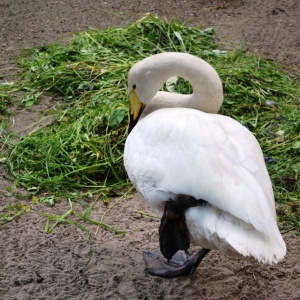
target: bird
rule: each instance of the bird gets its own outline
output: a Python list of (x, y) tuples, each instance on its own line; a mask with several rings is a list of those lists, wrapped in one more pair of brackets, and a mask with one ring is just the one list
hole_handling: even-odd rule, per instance
[[(146, 57), (132, 66), (128, 75), (128, 94), (130, 102), (128, 134), (124, 149), (124, 163), (129, 179), (151, 208), (161, 218), (159, 229), (159, 251), (145, 251), (146, 270), (153, 276), (172, 278), (192, 274), (206, 255), (212, 250), (218, 250), (231, 257), (269, 264), (281, 262), (286, 254), (286, 246), (278, 227), (273, 189), (260, 145), (252, 133), (244, 126), (237, 121), (219, 113), (224, 98), (222, 82), (217, 72), (208, 62), (191, 54), (178, 52), (163, 52)], [(173, 92), (160, 91), (165, 82), (172, 76), (178, 76), (188, 81), (192, 87), (192, 94), (181, 94)], [(195, 254), (188, 254), (191, 244), (201, 247)]]

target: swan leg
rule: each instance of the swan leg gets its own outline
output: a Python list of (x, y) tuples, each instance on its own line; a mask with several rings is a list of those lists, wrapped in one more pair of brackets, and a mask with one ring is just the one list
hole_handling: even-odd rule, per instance
[(188, 255), (185, 251), (179, 251), (173, 256), (171, 260), (164, 258), (159, 249), (154, 250), (153, 252), (149, 251), (144, 251), (144, 259), (146, 266), (146, 270), (150, 275), (155, 276), (166, 278), (174, 278), (182, 276), (192, 275), (202, 260), (205, 256), (210, 250), (204, 248), (192, 255)]
[(175, 201), (171, 199), (165, 203), (164, 213), (161, 219), (159, 230), (159, 237), (160, 249), (153, 252), (147, 251), (144, 254), (144, 258), (146, 265), (146, 269), (151, 275), (169, 278), (192, 274), (203, 258), (210, 250), (204, 248), (190, 257), (187, 251), (190, 246), (190, 237), (185, 218), (185, 210), (191, 207), (207, 204), (205, 200), (198, 200), (190, 196), (184, 195), (178, 195)]
[(170, 259), (180, 250), (188, 251), (190, 245), (190, 241), (188, 229), (185, 220), (185, 216), (183, 211), (174, 209), (173, 204), (174, 201), (166, 201), (164, 213), (161, 219), (159, 230), (159, 239), (160, 249), (162, 254), (165, 258)]
[(188, 229), (186, 224), (185, 215), (185, 211), (189, 208), (204, 205), (208, 202), (202, 199), (198, 200), (193, 197), (186, 195), (178, 195), (176, 199), (174, 200), (171, 199), (165, 203), (165, 206), (159, 229), (159, 237), (160, 249), (163, 256), (168, 259), (172, 258), (174, 254), (181, 250), (187, 251), (190, 246), (190, 238)]

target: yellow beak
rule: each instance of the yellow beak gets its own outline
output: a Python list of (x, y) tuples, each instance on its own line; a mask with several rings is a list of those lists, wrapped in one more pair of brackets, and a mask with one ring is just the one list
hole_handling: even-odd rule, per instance
[(132, 132), (131, 131), (137, 123), (139, 118), (141, 115), (145, 107), (145, 103), (144, 105), (139, 99), (134, 89), (132, 89), (129, 95), (130, 101), (130, 120), (128, 129), (128, 133)]
[(129, 96), (130, 100), (130, 113), (132, 116), (134, 121), (137, 121), (139, 117), (144, 109), (145, 105), (140, 101), (134, 89), (132, 90), (131, 91)]

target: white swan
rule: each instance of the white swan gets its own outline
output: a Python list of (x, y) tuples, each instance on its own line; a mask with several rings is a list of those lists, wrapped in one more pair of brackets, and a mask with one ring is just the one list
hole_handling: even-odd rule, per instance
[[(151, 207), (162, 219), (160, 230), (160, 247), (165, 257), (171, 258), (177, 250), (187, 250), (190, 240), (204, 249), (193, 266), (178, 273), (174, 271), (150, 270), (151, 274), (159, 276), (172, 277), (193, 271), (207, 252), (211, 249), (218, 249), (231, 256), (248, 259), (253, 259), (265, 263), (277, 263), (286, 255), (286, 247), (277, 226), (273, 191), (260, 146), (251, 132), (235, 120), (217, 113), (223, 102), (223, 91), (221, 81), (216, 71), (206, 61), (185, 53), (161, 53), (147, 58), (134, 65), (129, 72), (128, 87), (131, 118), (129, 129), (130, 133), (125, 144), (124, 162), (129, 178)], [(168, 78), (175, 75), (182, 77), (191, 83), (194, 94), (186, 95), (158, 91)], [(178, 223), (171, 223), (178, 218)]]

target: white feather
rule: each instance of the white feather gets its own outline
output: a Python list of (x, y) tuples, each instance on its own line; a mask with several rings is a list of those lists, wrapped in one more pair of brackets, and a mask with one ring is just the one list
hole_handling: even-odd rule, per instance
[[(277, 227), (275, 205), (271, 182), (264, 161), (263, 154), (257, 141), (250, 131), (234, 120), (228, 117), (209, 112), (216, 112), (216, 106), (209, 108), (209, 104), (222, 103), (218, 76), (216, 72), (212, 72), (212, 67), (197, 58), (199, 66), (195, 65), (195, 58), (189, 63), (190, 55), (180, 54), (180, 63), (173, 59), (179, 55), (171, 53), (170, 61), (166, 62), (168, 54), (155, 55), (155, 64), (159, 65), (159, 55), (163, 61), (165, 77), (175, 75), (173, 69), (180, 70), (184, 68), (193, 69), (193, 76), (198, 72), (198, 78), (206, 76), (206, 80), (199, 80), (201, 87), (198, 92), (190, 96), (159, 92), (151, 102), (144, 114), (128, 137), (125, 145), (124, 162), (129, 178), (151, 207), (160, 217), (163, 213), (164, 203), (179, 194), (184, 194), (208, 201), (209, 205), (191, 208), (186, 211), (186, 220), (192, 240), (195, 244), (210, 249), (218, 249), (232, 256), (252, 258), (265, 263), (279, 262), (286, 254), (286, 246)], [(161, 70), (157, 66), (152, 71), (151, 57), (145, 62), (140, 62), (137, 69), (130, 70), (129, 86), (134, 82), (138, 93), (139, 82), (144, 80), (141, 74), (144, 66), (148, 69), (147, 79), (150, 83), (149, 90), (154, 89), (151, 85), (151, 74), (159, 78)], [(195, 109), (196, 98), (201, 102), (205, 101), (205, 112)], [(189, 70), (183, 70), (185, 78), (195, 83), (195, 79), (189, 78)], [(200, 90), (205, 91), (206, 99), (198, 95)], [(215, 89), (210, 95), (206, 89)], [(207, 73), (211, 78), (211, 83), (207, 77)], [(172, 59), (176, 65), (172, 67)], [(139, 96), (143, 100), (143, 92)], [(159, 109), (167, 106), (171, 107)]]

